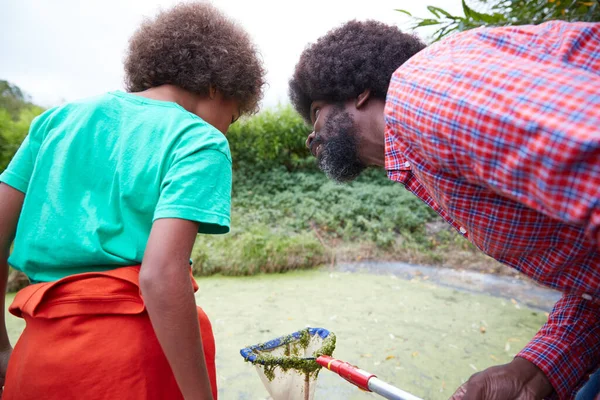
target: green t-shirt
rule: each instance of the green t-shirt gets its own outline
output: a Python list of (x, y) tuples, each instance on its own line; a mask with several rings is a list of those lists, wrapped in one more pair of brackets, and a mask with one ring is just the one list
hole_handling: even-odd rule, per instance
[(8, 167), (0, 176), (0, 181), (24, 193), (25, 198), (9, 263), (36, 282), (54, 281), (76, 273), (111, 270), (117, 267), (141, 263), (153, 221), (162, 218), (178, 218), (200, 222), (199, 233), (220, 234), (229, 232), (232, 176), (230, 150), (225, 136), (212, 126), (175, 103), (152, 100), (120, 92), (113, 92), (98, 97), (64, 105), (47, 111), (33, 121), (28, 135)]

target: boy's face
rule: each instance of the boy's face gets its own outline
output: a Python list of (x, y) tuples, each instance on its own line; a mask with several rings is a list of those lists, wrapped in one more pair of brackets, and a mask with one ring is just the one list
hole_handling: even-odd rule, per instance
[(334, 104), (316, 101), (311, 104), (311, 120), (314, 130), (307, 138), (306, 145), (317, 159), (319, 167), (329, 178), (338, 182), (349, 182), (357, 178), (366, 167), (360, 156), (360, 124), (356, 122), (353, 113), (355, 109), (351, 104), (338, 103)]
[(217, 90), (211, 99), (208, 95), (201, 101), (197, 105), (195, 114), (216, 128), (224, 134), (226, 134), (229, 126), (239, 118), (240, 114), (240, 109), (239, 105), (235, 100), (226, 98)]

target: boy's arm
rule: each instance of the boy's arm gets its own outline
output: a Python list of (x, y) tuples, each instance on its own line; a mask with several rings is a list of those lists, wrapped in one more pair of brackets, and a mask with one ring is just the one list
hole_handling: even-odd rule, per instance
[(145, 253), (140, 273), (140, 287), (151, 322), (159, 342), (173, 371), (176, 380), (183, 395), (186, 400), (195, 399), (207, 400), (212, 399), (212, 395), (199, 328), (198, 315), (192, 285), (190, 281), (189, 259), (198, 230), (198, 223), (182, 219), (167, 218), (158, 219), (154, 222)]
[(24, 199), (24, 194), (8, 185), (0, 183), (0, 318), (2, 322), (0, 326), (0, 387), (4, 385), (4, 381), (9, 358), (12, 351), (7, 332), (5, 318), (5, 296), (8, 273), (8, 258), (10, 251), (10, 247), (14, 238)]

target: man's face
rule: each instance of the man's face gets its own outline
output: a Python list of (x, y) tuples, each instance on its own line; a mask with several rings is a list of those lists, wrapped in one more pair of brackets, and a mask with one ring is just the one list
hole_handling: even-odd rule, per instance
[(319, 168), (331, 179), (341, 183), (353, 181), (367, 166), (359, 159), (359, 130), (351, 114), (345, 109), (344, 104), (328, 104), (316, 101), (311, 106), (311, 119), (314, 129), (306, 141), (306, 145), (317, 159)]

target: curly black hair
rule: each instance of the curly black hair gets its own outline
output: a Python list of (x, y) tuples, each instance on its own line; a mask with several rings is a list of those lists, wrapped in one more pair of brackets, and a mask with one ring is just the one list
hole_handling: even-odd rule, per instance
[(289, 93), (292, 104), (297, 111), (305, 120), (310, 121), (310, 104), (317, 99), (333, 103), (342, 102), (356, 97), (366, 89), (370, 89), (376, 98), (385, 99), (393, 71), (426, 46), (417, 36), (403, 33), (396, 27), (372, 20), (362, 22), (353, 20), (337, 28), (330, 31), (304, 50), (296, 66), (294, 74), (289, 83)]
[(161, 11), (154, 19), (146, 20), (130, 39), (128, 51), (124, 62), (126, 87), (129, 92), (137, 92), (165, 84), (171, 84), (200, 95), (207, 95), (211, 84), (227, 98), (233, 98), (239, 102), (242, 114), (250, 114), (257, 111), (265, 80), (265, 71), (257, 50), (244, 30), (215, 7), (206, 3), (195, 2), (180, 4), (166, 11)]

